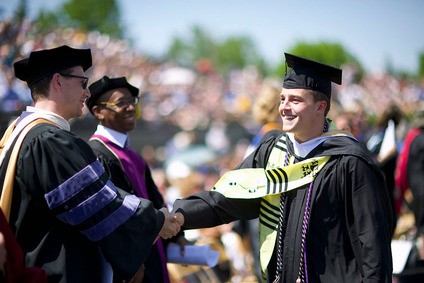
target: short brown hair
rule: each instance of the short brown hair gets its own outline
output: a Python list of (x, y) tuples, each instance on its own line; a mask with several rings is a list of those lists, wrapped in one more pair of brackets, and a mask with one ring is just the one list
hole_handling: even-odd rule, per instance
[[(33, 83), (28, 83), (28, 87), (29, 87), (31, 92), (31, 96), (34, 102), (42, 98), (47, 98), (49, 94), (50, 87), (50, 83), (52, 79), (54, 74), (37, 81)], [(60, 74), (68, 75), (72, 73), (71, 67), (60, 72)]]
[(28, 82), (28, 86), (31, 92), (31, 96), (34, 102), (35, 102), (44, 97), (48, 97), (50, 88), (50, 83), (52, 79), (52, 75), (47, 77), (43, 78), (42, 79), (30, 84)]
[(327, 106), (324, 113), (324, 116), (327, 117), (327, 115), (330, 109), (331, 103), (330, 99), (326, 95), (321, 92), (314, 90), (309, 90), (311, 93), (314, 99), (314, 102), (322, 101), (326, 101), (327, 102)]

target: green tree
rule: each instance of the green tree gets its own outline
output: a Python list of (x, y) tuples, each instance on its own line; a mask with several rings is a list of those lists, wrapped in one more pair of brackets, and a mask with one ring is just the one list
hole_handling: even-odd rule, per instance
[(50, 11), (40, 11), (35, 22), (36, 26), (40, 33), (47, 32), (53, 27), (60, 26), (60, 21), (59, 16), (57, 13)]
[(209, 36), (207, 32), (198, 26), (192, 27), (190, 36), (187, 40), (180, 37), (175, 36), (171, 45), (167, 52), (166, 57), (171, 60), (175, 61), (184, 66), (193, 67), (196, 61), (201, 58), (209, 58), (212, 62), (216, 62), (217, 55), (216, 52), (217, 50), (215, 41)]
[(239, 36), (229, 37), (220, 42), (210, 36), (207, 31), (198, 26), (194, 26), (188, 39), (184, 39), (180, 37), (175, 37), (167, 53), (167, 58), (189, 67), (194, 67), (195, 63), (200, 59), (205, 58), (209, 59), (212, 63), (214, 68), (224, 74), (228, 74), (232, 69), (241, 69), (248, 65), (255, 65), (263, 74), (266, 70), (266, 66), (264, 61), (258, 53), (251, 39), (245, 36)]
[(190, 46), (189, 46), (179, 38), (178, 37), (174, 37), (173, 41), (168, 50), (166, 57), (179, 63), (182, 65), (187, 65), (191, 62), (193, 61), (191, 52), (190, 51)]
[(412, 74), (411, 72), (403, 70), (397, 69), (396, 70), (391, 61), (392, 60), (387, 59), (386, 61), (385, 68), (385, 72), (390, 75), (393, 76), (403, 79), (415, 78), (416, 77), (416, 73)]
[(192, 27), (192, 34), (193, 34), (191, 47), (191, 51), (195, 60), (202, 58), (209, 58), (215, 61), (217, 57), (217, 47), (214, 39), (208, 34), (206, 30), (203, 29), (198, 26)]
[(20, 0), (19, 4), (17, 8), (14, 13), (14, 19), (18, 21), (18, 22), (22, 22), (25, 18), (27, 14), (27, 0)]
[(123, 36), (123, 29), (121, 25), (119, 5), (118, 7), (116, 0), (69, 0), (62, 5), (57, 11), (40, 11), (34, 22), (38, 24), (41, 31), (45, 31), (57, 26), (78, 28), (86, 32), (95, 31), (115, 37), (122, 38)]
[(262, 73), (266, 73), (266, 67), (263, 58), (259, 55), (253, 42), (249, 37), (243, 36), (238, 37), (230, 37), (226, 39), (223, 43), (218, 45), (218, 60), (217, 62), (218, 68), (227, 72), (233, 69), (241, 69), (248, 65), (253, 65), (257, 67)]
[[(352, 63), (356, 64), (358, 66), (359, 74), (359, 79), (363, 74), (363, 69), (361, 65), (357, 59), (345, 49), (342, 45), (338, 43), (324, 42), (313, 43), (299, 42), (292, 48), (287, 52), (295, 55), (307, 58), (340, 68), (343, 64)], [(283, 58), (282, 63), (276, 68), (275, 74), (280, 76), (285, 74), (285, 58)]]
[(423, 78), (424, 76), (424, 50), (423, 52), (419, 54), (419, 65), (418, 74), (419, 78)]
[(79, 28), (85, 31), (91, 31), (96, 30), (102, 33), (108, 34), (115, 37), (122, 37), (123, 32), (120, 22), (120, 10), (115, 0), (70, 0), (62, 6), (68, 17), (67, 24), (72, 27)]

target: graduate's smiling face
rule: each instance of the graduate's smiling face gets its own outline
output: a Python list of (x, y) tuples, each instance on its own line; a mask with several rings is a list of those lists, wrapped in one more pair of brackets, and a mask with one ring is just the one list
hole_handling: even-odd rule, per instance
[(136, 102), (138, 102), (138, 98), (133, 97), (130, 92), (127, 88), (120, 88), (111, 90), (103, 94), (99, 99), (96, 106), (93, 107), (93, 114), (99, 119), (99, 123), (104, 126), (114, 130), (122, 133), (126, 133), (134, 129), (136, 124), (136, 119), (135, 115), (136, 111)]
[(280, 104), (279, 109), (280, 115), (283, 121), (283, 131), (294, 134), (296, 140), (300, 143), (304, 142), (317, 137), (321, 135), (323, 129), (324, 117), (324, 112), (326, 105), (326, 101), (314, 101), (314, 98), (310, 91), (303, 89), (290, 89), (282, 88), (280, 96)]

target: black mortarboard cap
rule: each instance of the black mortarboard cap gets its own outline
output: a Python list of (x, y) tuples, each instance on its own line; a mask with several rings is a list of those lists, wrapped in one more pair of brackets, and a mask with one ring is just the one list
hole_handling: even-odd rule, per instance
[(28, 58), (15, 62), (14, 65), (15, 76), (20, 79), (27, 82), (30, 85), (44, 78), (71, 67), (81, 66), (85, 72), (92, 64), (91, 49), (75, 49), (65, 45), (56, 48), (37, 51), (33, 51)]
[(130, 92), (133, 97), (137, 97), (139, 93), (139, 89), (135, 87), (128, 83), (125, 77), (113, 78), (112, 79), (106, 76), (90, 85), (89, 88), (91, 95), (85, 102), (91, 113), (93, 107), (96, 103), (99, 97), (106, 92), (110, 90), (121, 88), (127, 88)]
[(331, 98), (331, 82), (334, 82), (340, 85), (342, 81), (342, 70), (338, 68), (291, 54), (285, 53), (286, 63), (291, 68), (284, 77), (283, 87), (289, 89), (304, 89), (315, 90), (323, 93), (329, 98)]

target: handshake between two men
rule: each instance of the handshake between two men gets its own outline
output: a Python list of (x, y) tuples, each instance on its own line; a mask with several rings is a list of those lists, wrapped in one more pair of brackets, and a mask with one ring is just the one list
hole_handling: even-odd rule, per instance
[(174, 237), (181, 229), (181, 227), (184, 223), (184, 218), (183, 214), (179, 212), (172, 214), (168, 212), (167, 208), (164, 207), (159, 210), (165, 215), (165, 220), (161, 230), (158, 235), (164, 239), (168, 239)]

